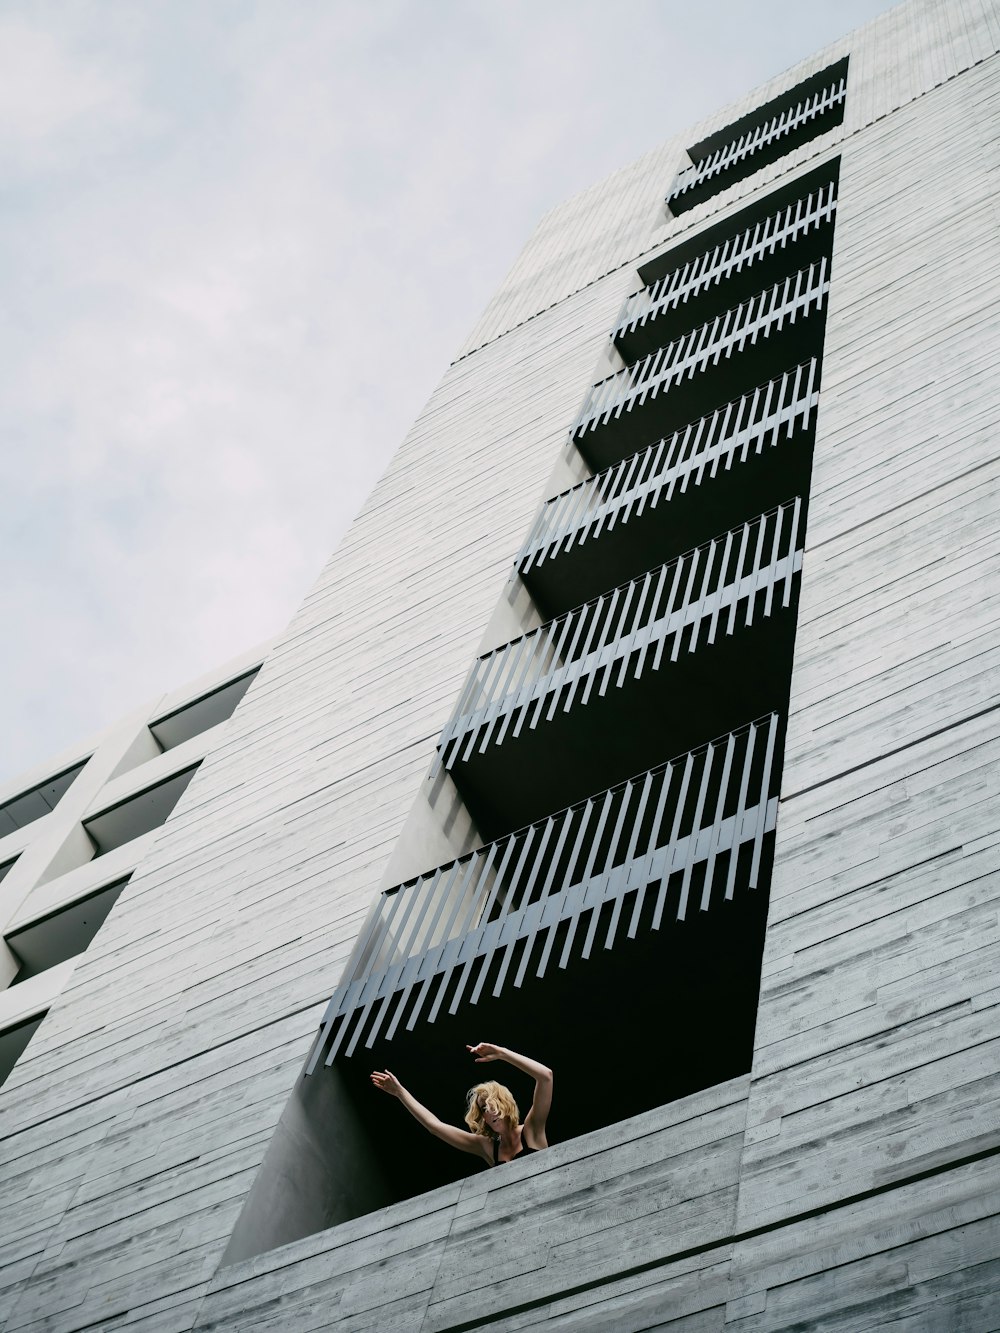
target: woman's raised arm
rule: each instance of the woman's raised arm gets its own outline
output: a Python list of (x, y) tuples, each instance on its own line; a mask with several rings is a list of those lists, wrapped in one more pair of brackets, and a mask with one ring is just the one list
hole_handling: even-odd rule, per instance
[(490, 1145), (483, 1136), (464, 1131), (443, 1122), (408, 1092), (393, 1074), (387, 1071), (374, 1071), (370, 1077), (375, 1087), (400, 1101), (407, 1111), (430, 1133), (444, 1142), (462, 1151), (478, 1155), (491, 1164)]
[(466, 1047), (474, 1056), (477, 1063), (491, 1062), (499, 1060), (510, 1064), (534, 1079), (535, 1087), (532, 1105), (524, 1121), (524, 1129), (528, 1132), (529, 1146), (536, 1149), (548, 1147), (545, 1130), (547, 1118), (551, 1107), (553, 1080), (552, 1070), (545, 1065), (503, 1047), (488, 1043), (480, 1043)]

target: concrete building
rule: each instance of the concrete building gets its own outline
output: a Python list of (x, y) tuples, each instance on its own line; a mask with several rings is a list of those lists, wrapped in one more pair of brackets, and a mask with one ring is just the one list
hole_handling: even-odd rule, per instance
[[(32, 774), (0, 797), (6, 1080), (0, 1093), (0, 1326), (13, 1332), (326, 1329), (453, 1333), (459, 1330), (1000, 1329), (1000, 645), (1000, 379), (1000, 3), (910, 0), (545, 216), (288, 630), (276, 642)], [(474, 1169), (367, 1086), (369, 1069), (387, 1064), (435, 1111), (458, 1122), (472, 1073), (463, 1044), (488, 1039), (528, 1052), (556, 1069), (551, 1149), (493, 1171)]]
[(270, 645), (263, 645), (219, 670), (130, 714), (119, 723), (0, 789), (0, 985), (0, 1086), (6, 1081), (47, 1012), (61, 995), (82, 957), (151, 847), (158, 829), (166, 821), (255, 677)]

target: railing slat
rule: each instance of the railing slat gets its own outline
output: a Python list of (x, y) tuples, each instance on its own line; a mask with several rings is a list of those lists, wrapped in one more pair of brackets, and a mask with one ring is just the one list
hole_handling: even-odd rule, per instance
[(697, 838), (702, 826), (702, 818), (710, 782), (715, 752), (715, 742), (710, 742), (705, 751), (699, 788), (692, 823), (692, 829), (684, 865), (677, 915), (678, 920), (685, 919), (697, 847)]
[[(513, 901), (513, 896), (517, 886), (517, 880), (512, 884), (511, 891), (512, 900), (509, 915), (521, 910), (528, 904), (535, 881), (536, 867), (540, 864), (556, 823), (556, 815), (545, 820), (544, 830), (533, 864), (526, 877), (516, 906)], [(513, 932), (505, 948), (500, 968), (493, 990), (493, 996), (497, 997), (501, 993), (517, 942)], [(525, 949), (529, 947), (529, 941), (525, 941)], [(485, 977), (485, 967), (482, 976)]]
[(710, 851), (706, 864), (705, 879), (700, 907), (703, 912), (710, 904), (712, 886), (726, 799), (736, 741), (735, 734), (730, 733), (726, 740), (726, 749), (713, 821), (713, 831)]
[[(393, 952), (387, 960), (381, 949), (358, 952), (348, 972), (361, 986), (338, 986), (309, 1064), (314, 1069), (329, 1044), (328, 1065), (346, 1043), (345, 1056), (352, 1057), (363, 1037), (367, 1048), (395, 1037), (403, 1021), (413, 1031), (436, 987), (427, 1022), (434, 1022), (460, 969), (448, 1012), (456, 1014), (475, 966), (480, 970), (468, 1004), (479, 1000), (498, 949), (503, 954), (492, 994), (500, 995), (506, 984), (522, 985), (540, 936), (545, 940), (534, 975), (544, 976), (560, 924), (567, 928), (559, 965), (590, 957), (604, 905), (611, 906), (605, 949), (614, 946), (626, 896), (636, 892), (627, 937), (635, 938), (648, 889), (660, 884), (650, 929), (660, 929), (671, 871), (683, 871), (678, 917), (684, 917), (695, 865), (704, 862), (706, 877), (700, 907), (708, 908), (717, 856), (728, 847), (730, 856), (727, 896), (731, 896), (740, 846), (751, 847), (750, 888), (757, 882), (764, 838), (774, 826), (776, 799), (769, 796), (780, 723), (776, 713), (675, 759), (381, 895), (365, 937), (375, 939), (388, 917), (398, 917)], [(749, 792), (757, 735), (766, 726), (767, 734), (759, 791)], [(727, 817), (737, 756), (742, 748), (743, 759), (735, 812)], [(725, 754), (718, 795), (710, 804), (708, 797), (723, 747)], [(584, 912), (591, 913), (586, 934), (577, 947), (578, 926)], [(513, 955), (523, 949), (516, 974), (511, 978)], [(647, 828), (645, 816), (655, 796), (655, 812)], [(691, 816), (686, 810), (698, 783)]]
[(679, 173), (667, 197), (668, 204), (694, 188), (717, 176), (774, 141), (790, 133), (801, 124), (808, 122), (842, 102), (846, 96), (846, 77), (815, 93), (744, 134), (708, 157), (690, 165)]
[[(489, 921), (493, 906), (499, 895), (500, 887), (504, 880), (507, 868), (517, 844), (518, 835), (514, 834), (508, 838), (501, 861), (479, 916), (480, 927)], [(475, 958), (471, 952), (465, 963), (457, 985), (455, 994), (449, 1007), (449, 1014), (456, 1013), (465, 989)]]
[[(548, 897), (554, 881), (564, 846), (568, 836), (572, 822), (572, 818), (566, 817), (561, 820), (560, 832), (551, 858), (548, 871), (539, 895), (539, 903), (544, 904)], [(536, 936), (541, 925), (540, 913), (538, 924), (525, 941), (522, 955), (514, 981), (515, 988), (520, 988), (524, 979)]]
[(770, 778), (776, 742), (778, 720), (776, 715), (772, 715), (769, 720), (765, 754), (758, 806), (758, 814), (753, 841), (753, 848), (749, 884), (752, 889), (758, 886), (759, 871), (769, 798)]
[(790, 204), (701, 253), (626, 300), (611, 337), (617, 340), (698, 296), (708, 288), (720, 284), (728, 277), (805, 235), (814, 228), (830, 220), (835, 210), (835, 184), (831, 182), (801, 196)]
[[(579, 864), (579, 859), (583, 846), (585, 834), (593, 817), (596, 798), (589, 798), (583, 808), (580, 825), (568, 865), (568, 881), (573, 882), (572, 869)], [(540, 958), (536, 976), (541, 978), (546, 970), (555, 938), (557, 922), (553, 921), (549, 926), (547, 936)]]
[[(686, 757), (680, 788), (674, 810), (674, 819), (667, 847), (672, 849), (677, 843), (682, 822), (692, 770), (694, 765), (695, 753), (691, 752)], [(667, 895), (672, 862), (665, 860), (651, 925), (654, 930), (659, 929)]]
[[(744, 626), (773, 614), (776, 586), (781, 585), (781, 607), (790, 605), (793, 579), (801, 567), (801, 498), (795, 498), (612, 590), (494, 651), (492, 658), (510, 658), (505, 670), (491, 667), (485, 678), (494, 683), (487, 698), (466, 697), (467, 711), (462, 717), (453, 715), (443, 730), (447, 748), (443, 762), (448, 769), (522, 734), (526, 720), (533, 731), (547, 703), (545, 722), (606, 695), (617, 671), (617, 686), (623, 686), (628, 676), (640, 679), (652, 651), (652, 671), (660, 670), (669, 644), (671, 663), (678, 662), (685, 634), (689, 633), (688, 652), (699, 651), (705, 639), (714, 644), (724, 608), (728, 606), (726, 634), (733, 634), (739, 606), (745, 599)], [(738, 540), (735, 568), (730, 569)]]
[[(621, 802), (603, 868), (603, 877), (605, 881), (609, 880), (614, 864), (615, 852), (619, 844), (624, 826), (630, 802), (633, 784), (630, 779), (621, 790)], [(581, 955), (585, 959), (589, 959), (600, 916), (600, 910), (595, 907), (592, 912)]]
[[(544, 505), (535, 526), (536, 536), (523, 547), (514, 567), (523, 576), (540, 562), (539, 551), (548, 559), (570, 550), (577, 542), (597, 537), (613, 513), (619, 512), (621, 524), (641, 515), (646, 505), (654, 509), (662, 498), (668, 502), (678, 486), (683, 491), (693, 476), (697, 485), (708, 467), (713, 477), (723, 461), (728, 469), (737, 455), (745, 463), (751, 451), (760, 453), (769, 445), (778, 445), (783, 426), (787, 437), (807, 428), (816, 399), (815, 387), (817, 363), (815, 359), (791, 370), (591, 478)], [(623, 477), (631, 472), (636, 459), (640, 460), (631, 488), (623, 487)], [(574, 498), (572, 509), (562, 504), (566, 496)]]
[[(601, 802), (598, 820), (588, 855), (585, 869), (581, 878), (581, 883), (585, 883), (591, 876), (610, 808), (609, 793), (605, 793)], [(565, 942), (559, 962), (559, 966), (562, 970), (567, 966), (581, 912), (584, 910), (582, 902), (578, 900), (575, 910), (571, 914)]]
[(727, 357), (774, 329), (780, 331), (786, 319), (793, 319), (800, 313), (807, 314), (814, 303), (818, 309), (829, 289), (828, 268), (825, 258), (814, 261), (798, 273), (775, 284), (684, 335), (592, 387), (570, 432), (575, 439), (643, 405), (647, 400)]
[[(472, 858), (477, 864), (474, 883), (476, 887), (488, 884), (493, 864), (501, 844), (495, 841), (489, 847), (484, 858)], [(455, 963), (444, 970), (440, 986), (433, 1005), (428, 1016), (428, 1022), (435, 1022), (455, 969)], [(474, 892), (467, 892), (468, 901), (465, 913), (457, 933), (461, 937), (466, 936), (471, 928), (476, 912), (482, 906)], [(446, 927), (445, 937), (440, 950), (442, 958), (452, 938), (454, 916)], [(455, 912), (460, 909), (462, 900), (460, 895), (455, 895)]]
[[(757, 726), (753, 723), (748, 731), (742, 772), (734, 816), (738, 832), (742, 823), (746, 807), (746, 800), (753, 759)], [(726, 900), (732, 900), (735, 886), (739, 849), (739, 843), (734, 843), (727, 872), (725, 895)]]

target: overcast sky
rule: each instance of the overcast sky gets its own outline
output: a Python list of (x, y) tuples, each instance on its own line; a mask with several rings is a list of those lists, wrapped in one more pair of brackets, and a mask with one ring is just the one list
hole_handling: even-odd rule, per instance
[(63, 0), (0, 4), (0, 265), (0, 429), (2, 433), (3, 649), (0, 655), (0, 781), (42, 761), (164, 690), (177, 687), (283, 628), (544, 210), (887, 8), (883, 0), (625, 0), (617, 6), (586, 0)]

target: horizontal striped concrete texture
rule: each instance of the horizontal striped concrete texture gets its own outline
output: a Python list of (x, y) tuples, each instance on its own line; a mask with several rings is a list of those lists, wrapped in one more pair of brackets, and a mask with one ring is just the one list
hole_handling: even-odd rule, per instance
[[(1000, 9), (988, 0), (910, 1), (547, 216), (251, 689), (0, 1095), (0, 1325), (11, 1330), (370, 1329), (655, 1329), (987, 1329), (998, 1325), (998, 902), (996, 554), (1000, 531), (996, 302)], [(643, 255), (729, 211), (794, 170), (842, 153), (840, 200), (786, 769), (752, 1074), (521, 1162), (223, 1269), (221, 1254), (498, 597)], [(669, 223), (661, 204), (688, 145), (849, 51), (851, 66), (845, 125)]]
[[(69, 788), (49, 811), (13, 829), (7, 823), (0, 837), (0, 865), (9, 864), (0, 888), (0, 935), (6, 936), (29, 927), (130, 874), (140, 864), (155, 837), (156, 829), (96, 856), (80, 824), (200, 763), (221, 737), (225, 721), (217, 722), (163, 751), (149, 727), (256, 670), (271, 645), (265, 644), (184, 686), (135, 709), (123, 719), (0, 789), (0, 806), (13, 805), (22, 795), (48, 783), (56, 775), (79, 769)], [(19, 1019), (47, 1011), (62, 988), (50, 969), (0, 992), (0, 1032)], [(4, 945), (0, 949), (0, 988), (6, 985), (21, 963)]]

